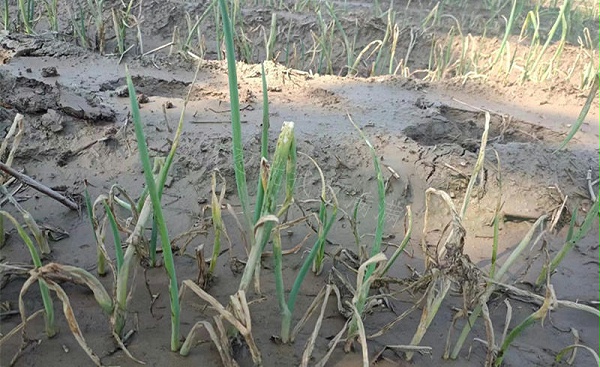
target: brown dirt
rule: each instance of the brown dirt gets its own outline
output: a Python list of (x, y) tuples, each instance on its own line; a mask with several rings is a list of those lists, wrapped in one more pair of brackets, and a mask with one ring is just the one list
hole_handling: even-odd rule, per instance
[[(295, 121), (298, 150), (316, 159), (337, 195), (343, 213), (331, 232), (329, 254), (342, 247), (351, 249), (354, 242), (347, 215), (363, 193), (358, 226), (366, 241), (371, 240), (377, 211), (375, 177), (369, 151), (348, 120), (349, 113), (373, 143), (384, 165), (399, 173), (400, 179), (392, 179), (389, 169), (383, 171), (390, 184), (386, 196), (386, 240), (395, 245), (403, 238), (405, 205), (411, 205), (416, 225), (407, 251), (398, 262), (392, 276), (409, 278), (409, 265), (422, 272), (424, 259), (420, 247), (426, 188), (444, 189), (460, 204), (479, 149), (484, 118), (480, 108), (493, 111), (483, 185), (476, 188), (464, 224), (467, 234), (464, 252), (482, 269), (489, 267), (492, 238), (491, 222), (498, 197), (502, 193), (506, 218), (500, 233), (499, 261), (503, 262), (540, 214), (553, 214), (567, 195), (570, 200), (555, 233), (545, 235), (542, 242), (552, 257), (562, 245), (573, 208), (586, 211), (591, 203), (585, 176), (589, 168), (598, 177), (598, 108), (592, 108), (581, 131), (565, 151), (554, 152), (586, 100), (568, 84), (508, 84), (495, 80), (463, 85), (455, 80), (433, 83), (393, 76), (362, 78), (317, 75), (268, 62), (267, 71), (273, 142), (283, 121)], [(74, 197), (82, 193), (84, 180), (88, 180), (92, 197), (107, 193), (114, 183), (134, 195), (142, 190), (144, 181), (131, 126), (114, 137), (74, 154), (80, 148), (125, 125), (130, 101), (116, 93), (124, 83), (124, 66), (109, 58), (49, 36), (0, 35), (0, 127), (6, 132), (17, 112), (25, 114), (26, 133), (13, 166), (47, 185)], [(126, 59), (137, 89), (150, 99), (140, 107), (152, 155), (166, 155), (172, 135), (168, 130), (177, 122), (188, 88), (192, 92), (185, 116), (184, 133), (163, 199), (170, 235), (175, 236), (207, 221), (202, 211), (210, 196), (210, 175), (218, 168), (228, 183), (226, 200), (238, 210), (230, 151), (229, 105), (226, 66), (222, 61), (202, 60), (197, 82), (192, 85), (195, 63), (176, 55), (167, 57), (166, 50), (150, 56)], [(218, 353), (205, 334), (186, 359), (169, 351), (169, 305), (165, 270), (137, 268), (127, 328), (137, 329), (128, 347), (133, 355), (153, 366), (220, 365)], [(516, 340), (505, 359), (506, 366), (550, 366), (558, 351), (574, 342), (570, 329), (578, 330), (582, 343), (598, 350), (598, 318), (561, 307), (543, 325), (535, 324)], [(24, 208), (31, 212), (38, 223), (61, 228), (70, 236), (54, 243), (48, 260), (94, 271), (96, 251), (87, 215), (74, 212), (29, 188), (17, 194)], [(250, 295), (254, 334), (266, 366), (298, 365), (313, 324), (307, 326), (293, 345), (275, 345), (269, 338), (279, 332), (279, 310), (275, 297), (271, 258), (265, 256), (262, 273), (263, 295)], [(559, 299), (587, 302), (597, 301), (598, 289), (598, 223), (568, 256), (551, 278)], [(61, 314), (57, 312), (61, 333), (49, 340), (43, 335), (41, 319), (29, 325), (27, 335), (32, 341), (15, 366), (91, 365), (88, 358), (75, 342)], [(249, 182), (255, 182), (258, 172), (262, 97), (259, 65), (238, 63), (238, 75)], [(86, 289), (64, 283), (87, 341), (106, 365), (135, 365), (120, 350), (115, 353), (107, 319)], [(447, 298), (421, 344), (434, 347), (432, 356), (417, 355), (412, 365), (483, 366), (486, 347), (470, 338), (457, 362), (442, 360), (443, 348), (455, 310), (463, 307), (460, 294)], [(184, 14), (202, 7), (185, 3), (148, 1), (145, 16), (146, 49), (169, 42), (174, 25), (181, 24)], [(299, 155), (297, 202), (310, 211), (319, 195), (318, 175), (310, 161)], [(419, 295), (411, 296), (392, 285), (394, 311), (380, 309), (365, 317), (366, 332), (374, 332), (418, 301)], [(418, 310), (386, 334), (368, 342), (371, 356), (386, 345), (409, 344), (420, 318)], [(226, 253), (217, 269), (217, 278), (209, 293), (224, 303), (237, 289), (239, 277), (229, 269)], [(214, 237), (210, 234), (196, 238), (176, 260), (178, 280), (195, 279), (198, 272), (192, 249), (203, 242), (210, 249)], [(331, 301), (313, 356), (320, 358), (344, 322)], [(535, 280), (545, 258), (539, 244), (526, 254), (513, 278), (516, 283)], [(182, 333), (187, 333), (195, 322), (210, 315), (203, 302), (188, 294), (182, 303)], [(326, 282), (326, 276), (309, 275), (299, 295), (296, 321)], [(11, 264), (30, 264), (28, 254), (13, 230), (0, 260)], [(13, 274), (3, 286), (0, 299), (15, 309), (24, 277)], [(504, 327), (506, 295), (499, 294), (488, 304), (497, 336)], [(308, 248), (306, 244), (297, 254), (286, 256), (284, 274), (289, 288)], [(338, 347), (328, 366), (358, 366), (360, 353), (346, 354)], [(434, 238), (447, 224), (450, 215), (439, 202), (431, 218)], [(514, 326), (537, 308), (530, 303), (511, 299)], [(1, 347), (0, 365), (7, 365), (20, 344), (18, 335)], [(284, 247), (292, 248), (311, 230), (298, 225), (284, 241)], [(245, 258), (232, 217), (224, 217), (230, 234), (234, 236), (234, 256)], [(268, 10), (244, 13), (246, 22), (269, 25)], [(290, 12), (283, 15), (308, 28), (314, 27), (313, 15)], [(42, 308), (38, 291), (32, 289), (24, 298), (28, 312)], [(379, 365), (408, 365), (400, 353), (386, 352)], [(20, 322), (18, 314), (1, 319), (0, 332), (4, 335)], [(251, 365), (250, 353), (242, 347), (233, 350), (240, 365)], [(582, 350), (574, 361), (577, 366), (591, 366), (595, 361)], [(426, 67), (428, 46), (421, 45), (412, 56)], [(485, 329), (479, 320), (470, 336), (485, 339)], [(56, 67), (58, 76), (42, 77), (42, 68)], [(496, 183), (499, 176), (494, 150), (500, 157), (502, 192)], [(168, 101), (175, 107), (167, 110), (169, 128), (161, 108)], [(110, 291), (113, 277), (107, 276), (101, 280)], [(366, 25), (360, 39), (372, 38)], [(300, 210), (293, 208), (291, 218), (300, 217)], [(358, 6), (348, 17), (362, 15)], [(328, 259), (324, 274), (332, 267)], [(453, 336), (462, 328), (462, 319)]]

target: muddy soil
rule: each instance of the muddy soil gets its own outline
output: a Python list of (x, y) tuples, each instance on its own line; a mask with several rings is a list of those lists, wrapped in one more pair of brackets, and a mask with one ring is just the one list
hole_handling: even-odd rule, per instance
[[(553, 232), (544, 234), (524, 256), (510, 281), (529, 290), (547, 256), (551, 257), (562, 247), (573, 211), (578, 209), (580, 221), (592, 204), (586, 176), (598, 177), (598, 108), (591, 109), (583, 128), (566, 150), (554, 151), (579, 113), (585, 99), (568, 87), (534, 89), (497, 83), (458, 85), (454, 81), (434, 83), (394, 76), (360, 78), (319, 75), (269, 62), (265, 66), (270, 93), (271, 149), (283, 121), (294, 121), (298, 150), (317, 161), (340, 202), (340, 213), (329, 238), (328, 257), (322, 276), (309, 275), (298, 298), (296, 321), (326, 283), (333, 253), (355, 247), (348, 215), (359, 200), (358, 228), (364, 242), (372, 240), (375, 228), (377, 184), (369, 150), (349, 120), (349, 116), (362, 128), (380, 156), (386, 181), (385, 251), (389, 256), (404, 237), (406, 206), (411, 205), (414, 220), (413, 237), (390, 275), (407, 281), (425, 269), (421, 247), (426, 188), (444, 189), (460, 206), (479, 151), (485, 118), (481, 108), (492, 112), (483, 180), (476, 186), (463, 224), (466, 231), (464, 253), (483, 271), (489, 268), (493, 233), (491, 225), (498, 198), (502, 197), (504, 218), (500, 232), (499, 262), (503, 262), (540, 215), (556, 216), (565, 197), (569, 197)], [(25, 133), (13, 165), (47, 186), (79, 199), (87, 179), (92, 198), (108, 192), (117, 183), (135, 198), (143, 191), (144, 180), (133, 130), (129, 122), (129, 99), (122, 96), (125, 70), (115, 57), (103, 56), (53, 36), (0, 35), (0, 126), (6, 133), (17, 112), (25, 115)], [(239, 213), (230, 149), (229, 103), (226, 66), (222, 61), (200, 60), (197, 81), (192, 83), (197, 62), (164, 52), (126, 59), (138, 93), (148, 97), (140, 106), (151, 155), (166, 156), (188, 89), (191, 95), (185, 114), (182, 140), (165, 190), (163, 204), (171, 237), (210, 223), (205, 208), (210, 199), (210, 178), (216, 168), (227, 181), (226, 200)], [(219, 355), (205, 333), (187, 358), (169, 351), (170, 316), (165, 269), (138, 266), (136, 271), (127, 328), (137, 331), (127, 345), (132, 354), (152, 366), (220, 365)], [(598, 318), (587, 313), (558, 307), (543, 324), (535, 324), (516, 340), (505, 359), (506, 366), (550, 366), (561, 349), (575, 342), (572, 330), (578, 331), (580, 342), (598, 351)], [(96, 250), (87, 214), (73, 211), (25, 186), (15, 196), (41, 225), (67, 232), (69, 236), (52, 243), (52, 253), (45, 261), (73, 265), (95, 272)], [(308, 324), (292, 346), (275, 344), (270, 337), (279, 333), (279, 310), (276, 299), (271, 256), (263, 257), (262, 295), (250, 294), (254, 336), (267, 366), (298, 365), (314, 322)], [(402, 353), (386, 351), (376, 365), (457, 366), (483, 366), (486, 355), (486, 346), (472, 338), (487, 339), (483, 323), (479, 320), (457, 361), (441, 359), (454, 314), (464, 306), (461, 295), (455, 292), (446, 300), (421, 344), (433, 347), (432, 355), (417, 355), (412, 363), (405, 362)], [(551, 279), (559, 299), (598, 304), (598, 222), (588, 235), (572, 250)], [(73, 338), (61, 314), (57, 313), (61, 332), (50, 340), (43, 335), (41, 318), (28, 325), (26, 349), (15, 366), (92, 365)], [(136, 365), (114, 346), (108, 322), (86, 288), (63, 283), (87, 342), (106, 365)], [(250, 182), (257, 182), (262, 112), (260, 65), (238, 63), (246, 165)], [(234, 219), (227, 213), (224, 218), (233, 244), (232, 252), (223, 254), (210, 293), (225, 304), (241, 279), (229, 256), (244, 260), (246, 256)], [(299, 155), (296, 197), (289, 220), (316, 209), (320, 190), (319, 174), (308, 158)], [(363, 320), (369, 335), (417, 303), (422, 293), (408, 294), (401, 284), (391, 284), (391, 308), (379, 307)], [(285, 249), (302, 244), (299, 252), (285, 256), (284, 277), (288, 290), (315, 235), (307, 225), (297, 225), (284, 238)], [(0, 327), (3, 336), (21, 322), (15, 311), (25, 275), (12, 271), (3, 277), (0, 301), (7, 306)], [(513, 309), (512, 328), (539, 306), (500, 293), (488, 304), (497, 338), (504, 328), (507, 298)], [(188, 243), (177, 242), (176, 266), (178, 279), (197, 279), (198, 269), (193, 249), (202, 243), (210, 253), (213, 239), (211, 230)], [(421, 316), (420, 308), (382, 336), (368, 341), (371, 358), (386, 345), (409, 344)], [(325, 354), (329, 341), (345, 323), (331, 299), (313, 356), (315, 362)], [(209, 319), (212, 313), (201, 300), (188, 293), (182, 303), (182, 333), (186, 334), (197, 321)], [(27, 268), (31, 259), (13, 229), (0, 255), (2, 262)], [(442, 202), (433, 200), (426, 243), (434, 246), (451, 217)], [(339, 346), (328, 366), (360, 366), (360, 348), (346, 355)], [(22, 343), (18, 335), (2, 346), (0, 364), (7, 365)], [(28, 314), (42, 308), (38, 290), (32, 289), (24, 298)], [(234, 346), (234, 355), (241, 366), (252, 365), (248, 349)], [(173, 14), (187, 10), (182, 4), (166, 19), (148, 17), (149, 30), (161, 22), (175, 23)], [(580, 350), (573, 365), (590, 366), (595, 363), (590, 355)], [(155, 31), (149, 43), (164, 44), (172, 33), (165, 27), (164, 34)], [(460, 318), (452, 333), (454, 340), (465, 322)], [(110, 293), (112, 275), (100, 279)], [(5, 202), (2, 209), (15, 211)]]

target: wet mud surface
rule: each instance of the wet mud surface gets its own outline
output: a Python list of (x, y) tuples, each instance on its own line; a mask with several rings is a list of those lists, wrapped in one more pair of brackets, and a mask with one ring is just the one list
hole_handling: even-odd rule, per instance
[[(349, 215), (359, 201), (358, 228), (365, 241), (371, 241), (375, 230), (377, 184), (369, 150), (350, 122), (349, 115), (364, 131), (381, 159), (386, 186), (385, 249), (389, 256), (404, 237), (406, 206), (411, 205), (414, 220), (413, 237), (390, 275), (401, 281), (389, 285), (391, 307), (378, 307), (363, 319), (370, 335), (418, 302), (423, 292), (407, 292), (402, 282), (414, 279), (425, 267), (421, 247), (426, 190), (431, 187), (447, 191), (457, 206), (461, 204), (480, 149), (485, 116), (481, 109), (492, 111), (482, 180), (475, 187), (463, 225), (466, 232), (464, 252), (479, 269), (489, 270), (495, 208), (501, 194), (503, 218), (500, 229), (498, 261), (503, 262), (540, 215), (560, 216), (552, 232), (546, 232), (532, 248), (526, 250), (510, 282), (529, 291), (547, 256), (553, 257), (563, 244), (574, 209), (584, 214), (592, 205), (586, 176), (589, 169), (598, 177), (598, 110), (591, 111), (583, 130), (565, 151), (554, 151), (565, 136), (567, 122), (575, 119), (584, 101), (565, 92), (542, 106), (538, 102), (542, 95), (521, 102), (508, 87), (497, 100), (475, 88), (459, 88), (451, 83), (431, 83), (395, 76), (360, 78), (317, 75), (267, 62), (272, 148), (283, 121), (294, 121), (298, 151), (315, 159), (340, 202), (340, 213), (329, 237), (328, 258), (322, 276), (308, 275), (298, 298), (296, 321), (326, 283), (332, 255), (355, 246)], [(125, 68), (114, 59), (47, 36), (0, 35), (0, 128), (7, 132), (17, 112), (25, 115), (25, 133), (12, 166), (50, 187), (80, 201), (86, 179), (92, 197), (107, 193), (115, 183), (134, 196), (143, 191), (144, 181), (124, 87)], [(240, 213), (231, 158), (230, 115), (225, 62), (201, 60), (197, 80), (192, 84), (196, 62), (160, 54), (127, 60), (140, 101), (147, 142), (152, 156), (166, 156), (189, 89), (182, 139), (164, 192), (163, 205), (171, 237), (208, 224), (212, 171), (218, 169), (227, 182), (225, 201)], [(163, 268), (149, 268), (136, 264), (127, 328), (136, 330), (127, 346), (132, 354), (152, 366), (220, 365), (219, 355), (205, 332), (186, 359), (169, 351), (170, 315), (166, 274)], [(575, 342), (572, 329), (578, 330), (580, 342), (598, 351), (598, 318), (588, 313), (560, 307), (551, 312), (543, 326), (537, 322), (514, 342), (504, 362), (508, 366), (550, 366), (559, 350)], [(26, 186), (14, 195), (40, 224), (69, 235), (51, 244), (52, 252), (45, 261), (73, 265), (95, 273), (96, 249), (86, 212), (74, 212)], [(280, 331), (280, 313), (276, 299), (272, 256), (262, 257), (262, 295), (249, 294), (254, 336), (266, 366), (298, 365), (315, 320), (305, 327), (293, 345), (278, 345), (270, 339)], [(385, 351), (375, 366), (483, 366), (487, 347), (472, 338), (486, 339), (485, 327), (479, 319), (458, 360), (441, 359), (454, 314), (463, 307), (462, 295), (452, 290), (420, 345), (433, 346), (432, 355), (416, 355), (412, 363), (405, 362), (401, 352)], [(551, 279), (558, 298), (590, 304), (598, 301), (598, 221), (587, 236), (570, 252)], [(259, 166), (262, 107), (260, 65), (238, 63), (238, 76), (246, 167), (253, 197)], [(109, 322), (85, 287), (63, 283), (86, 340), (105, 365), (135, 365), (112, 341)], [(15, 366), (92, 365), (74, 340), (60, 311), (56, 313), (61, 333), (50, 340), (44, 336), (41, 317), (26, 328), (30, 342)], [(229, 257), (247, 257), (233, 217), (223, 213), (233, 245), (232, 252), (222, 254), (210, 293), (224, 304), (237, 289), (240, 278)], [(295, 205), (290, 212), (290, 220), (319, 209), (320, 175), (309, 159), (299, 154)], [(284, 250), (302, 244), (298, 251), (284, 257), (284, 277), (288, 290), (315, 236), (310, 227), (304, 224), (293, 227), (283, 239)], [(173, 244), (178, 279), (197, 279), (198, 269), (193, 249), (203, 243), (210, 252), (214, 236), (210, 229), (187, 244), (182, 240)], [(540, 306), (499, 292), (489, 302), (490, 316), (498, 336), (505, 326), (506, 298), (511, 301), (514, 326)], [(371, 358), (387, 345), (409, 344), (422, 314), (419, 308), (388, 332), (368, 342)], [(346, 322), (331, 299), (313, 355), (316, 361), (325, 354), (329, 342)], [(213, 315), (204, 302), (189, 293), (182, 301), (182, 333), (187, 333), (194, 323)], [(10, 310), (17, 310), (18, 294), (26, 278), (23, 271), (3, 272), (0, 300)], [(0, 255), (2, 262), (28, 268), (31, 258), (13, 229)], [(451, 218), (446, 206), (435, 198), (430, 209), (428, 243), (434, 245)], [(360, 347), (347, 355), (339, 346), (327, 364), (333, 366), (360, 366)], [(2, 346), (0, 365), (7, 365), (22, 343), (18, 335)], [(33, 287), (24, 298), (28, 313), (42, 308), (38, 290)], [(9, 312), (2, 319), (0, 330), (4, 335), (21, 322), (18, 314)], [(248, 348), (234, 344), (234, 356), (241, 366), (252, 366)], [(581, 350), (574, 361), (577, 366), (593, 366), (593, 358)], [(168, 18), (149, 21), (160, 31), (162, 21), (172, 24), (173, 11)], [(100, 278), (106, 289), (112, 290), (112, 275)], [(465, 320), (460, 318), (451, 335), (456, 338)], [(559, 211), (566, 196), (569, 204)], [(13, 211), (5, 202), (2, 209)]]

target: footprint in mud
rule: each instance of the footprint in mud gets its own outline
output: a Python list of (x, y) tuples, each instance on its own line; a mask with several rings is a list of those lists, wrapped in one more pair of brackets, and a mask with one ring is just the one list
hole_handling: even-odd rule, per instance
[[(438, 114), (432, 117), (432, 121), (422, 124), (410, 126), (404, 129), (404, 133), (410, 138), (418, 143), (428, 146), (444, 144), (456, 144), (471, 152), (476, 152), (479, 148), (484, 128), (485, 118), (483, 112), (474, 112), (455, 108), (445, 105), (440, 105)], [(514, 142), (519, 143), (561, 142), (560, 134), (541, 126), (516, 120), (509, 116), (491, 115), (488, 142), (502, 144)]]
[[(190, 83), (177, 80), (167, 80), (146, 76), (133, 76), (132, 79), (134, 85), (137, 92), (149, 96), (161, 96), (173, 98), (185, 98)], [(103, 83), (100, 87), (100, 91), (115, 91), (119, 97), (127, 97), (127, 95), (123, 89), (126, 85), (126, 80), (125, 77)]]

